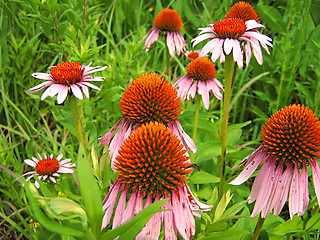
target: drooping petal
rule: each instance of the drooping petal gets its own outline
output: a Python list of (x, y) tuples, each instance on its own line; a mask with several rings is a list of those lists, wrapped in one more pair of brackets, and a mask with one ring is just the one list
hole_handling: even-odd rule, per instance
[(126, 201), (127, 196), (129, 188), (125, 188), (122, 192), (119, 199), (116, 210), (114, 216), (112, 227), (112, 229), (116, 228), (116, 227), (120, 226), (123, 219), (123, 214), (125, 209)]
[(311, 167), (313, 177), (313, 181), (314, 187), (318, 201), (319, 203), (320, 201), (320, 171), (319, 167), (318, 158), (314, 158), (314, 161), (309, 161), (309, 163)]
[(74, 96), (80, 100), (83, 100), (83, 95), (79, 87), (75, 84), (71, 84), (70, 87)]

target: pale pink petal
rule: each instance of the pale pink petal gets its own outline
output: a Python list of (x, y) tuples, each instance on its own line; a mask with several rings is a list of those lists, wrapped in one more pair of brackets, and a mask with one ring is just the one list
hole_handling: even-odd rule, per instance
[[(169, 199), (163, 206), (164, 209), (170, 209), (170, 211), (167, 211), (163, 212), (164, 226), (164, 239), (166, 240), (170, 240), (177, 239), (177, 234), (178, 236), (177, 229), (174, 223), (174, 219), (173, 215), (171, 199)], [(167, 194), (165, 197), (166, 198), (170, 198)]]
[(182, 206), (176, 195), (176, 194), (173, 190), (171, 195), (172, 199), (172, 209), (174, 218), (174, 222), (177, 229), (181, 235), (184, 239), (191, 239), (190, 232), (188, 228), (187, 230), (187, 225), (185, 216), (183, 215), (183, 211)]
[(253, 173), (261, 163), (265, 161), (265, 154), (255, 151), (255, 152), (245, 158), (246, 159), (250, 159), (246, 164), (244, 168), (238, 176), (233, 180), (228, 184), (236, 185), (239, 185), (245, 182)]
[(60, 168), (56, 171), (59, 173), (73, 173), (74, 171), (74, 170), (69, 168), (63, 167), (58, 167)]
[(182, 141), (187, 149), (190, 151), (195, 153), (197, 150), (197, 149), (193, 141), (183, 129), (179, 121), (177, 119), (175, 122), (177, 126), (176, 130), (177, 128), (179, 135), (179, 136)]
[(301, 212), (297, 214), (299, 215), (297, 216), (302, 216), (307, 209), (307, 208), (309, 204), (309, 199), (308, 182), (308, 173), (307, 168), (305, 163), (302, 163), (303, 167), (302, 172), (300, 179), (301, 180), (300, 185), (301, 189), (300, 193), (302, 196), (302, 201)]
[(46, 81), (44, 82), (43, 82), (27, 90), (28, 92), (33, 93), (39, 92), (41, 90), (46, 87), (51, 85), (55, 83), (54, 81)]
[(36, 163), (38, 163), (38, 159), (34, 157), (31, 157), (32, 160)]
[[(49, 176), (49, 179), (54, 183), (56, 183), (56, 181), (54, 177)], [(44, 178), (43, 180), (45, 180)]]
[(294, 166), (294, 170), (290, 188), (289, 199), (289, 208), (290, 218), (293, 219), (293, 216), (298, 213), (300, 212), (302, 205), (302, 196), (300, 196), (300, 189), (299, 185), (301, 181), (300, 180), (301, 175), (300, 177), (299, 167), (297, 163)]
[(81, 86), (83, 92), (87, 99), (88, 97), (89, 99), (89, 92), (88, 87), (84, 85), (79, 83), (78, 85)]
[(259, 23), (252, 19), (245, 22), (246, 25), (246, 28), (247, 30), (254, 29), (262, 27), (265, 28), (265, 26)]
[(314, 161), (309, 161), (309, 163), (311, 167), (313, 177), (313, 181), (315, 192), (319, 203), (320, 201), (320, 171), (319, 167), (318, 158), (314, 158)]
[(57, 103), (59, 104), (63, 103), (66, 98), (68, 94), (68, 86), (64, 86), (58, 94), (57, 97)]
[(102, 90), (100, 88), (88, 82), (81, 82), (81, 85), (84, 85), (92, 88), (96, 90)]
[(256, 200), (256, 202), (252, 213), (251, 216), (252, 217), (256, 216), (266, 205), (270, 195), (272, 188), (273, 185), (272, 180), (274, 177), (275, 173), (275, 169), (274, 169), (276, 161), (275, 159), (269, 159), (271, 160), (265, 162), (258, 174), (254, 182), (248, 201), (250, 203), (255, 200)]
[(193, 48), (199, 43), (203, 41), (204, 40), (214, 38), (216, 38), (216, 35), (212, 33), (207, 33), (203, 34), (199, 33), (202, 35), (200, 35), (190, 41), (193, 42)]
[(111, 139), (112, 138), (115, 131), (118, 127), (124, 118), (125, 117), (121, 117), (117, 123), (102, 137), (98, 138), (98, 139), (101, 143), (104, 146), (108, 145), (110, 143)]
[[(62, 159), (63, 155), (64, 154), (61, 154), (59, 155), (55, 158), (59, 161)], [(53, 153), (51, 157), (50, 155), (50, 158), (53, 158)], [(67, 159), (66, 158), (66, 160), (67, 160)], [(71, 159), (70, 158), (70, 160), (71, 160)], [(60, 161), (60, 163), (61, 163), (61, 162)]]
[(188, 93), (187, 99), (190, 100), (190, 99), (194, 99), (195, 95), (197, 91), (198, 81), (194, 81), (189, 90)]
[(209, 94), (206, 83), (202, 81), (198, 81), (198, 93), (202, 96), (202, 100), (206, 109), (208, 110), (209, 109), (209, 105), (210, 101), (209, 98)]
[(33, 161), (29, 159), (27, 159), (23, 161), (28, 165), (32, 167), (34, 167), (38, 164)]
[[(67, 159), (65, 159), (59, 162), (59, 163), (61, 166), (65, 164), (66, 163), (70, 162), (72, 160), (69, 158)], [(58, 160), (58, 159), (57, 158), (57, 160)]]
[(123, 213), (121, 225), (131, 220), (134, 216), (134, 209), (136, 201), (137, 193), (136, 189), (135, 191), (132, 192), (127, 204), (127, 206), (124, 211)]
[(123, 219), (123, 215), (125, 208), (127, 195), (128, 193), (128, 188), (125, 188), (121, 194), (119, 199), (117, 207), (115, 213), (113, 221), (112, 228), (113, 229), (121, 225), (121, 223)]
[(38, 190), (40, 187), (39, 183), (35, 180), (35, 186)]
[(30, 74), (33, 75), (31, 76), (38, 79), (47, 80), (51, 80), (51, 81), (53, 80), (51, 74), (45, 73), (38, 72)]
[(229, 55), (231, 52), (233, 48), (233, 40), (228, 38), (226, 38), (224, 42), (224, 51), (226, 55)]
[(175, 46), (173, 37), (173, 33), (169, 32), (167, 32), (167, 45), (169, 52), (172, 58), (174, 56), (175, 52)]
[(83, 95), (79, 87), (75, 84), (71, 84), (70, 87), (74, 96), (80, 100), (83, 100)]

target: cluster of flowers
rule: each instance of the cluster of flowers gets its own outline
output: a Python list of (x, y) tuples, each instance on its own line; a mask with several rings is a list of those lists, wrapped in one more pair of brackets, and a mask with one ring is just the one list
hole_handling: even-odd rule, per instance
[[(163, 223), (165, 239), (177, 239), (179, 233), (185, 239), (191, 239), (195, 232), (195, 221), (193, 216), (201, 216), (193, 210), (207, 211), (213, 208), (198, 201), (186, 183), (187, 177), (192, 171), (192, 165), (187, 151), (196, 152), (196, 147), (193, 141), (184, 131), (178, 119), (181, 113), (181, 100), (195, 98), (196, 93), (202, 96), (205, 108), (209, 109), (210, 91), (221, 101), (223, 86), (215, 77), (216, 72), (213, 62), (220, 58), (221, 63), (225, 61), (225, 56), (233, 53), (233, 61), (242, 69), (245, 55), (246, 65), (250, 62), (252, 51), (259, 64), (263, 63), (261, 46), (269, 53), (268, 46), (272, 47), (271, 38), (258, 32), (258, 28), (264, 27), (259, 21), (258, 16), (250, 5), (240, 1), (232, 7), (224, 19), (201, 29), (199, 36), (192, 40), (194, 46), (205, 40), (210, 39), (200, 51), (186, 51), (186, 43), (180, 32), (184, 26), (177, 12), (171, 9), (163, 9), (154, 20), (154, 26), (144, 38), (146, 51), (150, 49), (152, 43), (158, 39), (160, 33), (167, 33), (167, 46), (172, 57), (183, 52), (192, 60), (186, 69), (187, 74), (175, 82), (173, 86), (160, 75), (153, 73), (143, 74), (132, 81), (121, 97), (120, 105), (122, 116), (109, 132), (99, 139), (103, 146), (109, 145), (109, 150), (112, 169), (119, 175), (103, 202), (104, 215), (102, 229), (109, 225), (113, 216), (112, 229), (131, 220), (134, 216), (152, 203), (164, 199), (169, 199), (163, 208), (172, 210), (155, 214), (135, 239), (158, 239)], [(309, 202), (307, 163), (311, 166), (317, 197), (320, 198), (320, 173), (318, 161), (320, 140), (320, 123), (311, 110), (301, 105), (292, 105), (275, 113), (266, 123), (262, 131), (263, 142), (259, 148), (241, 162), (237, 167), (245, 164), (245, 168), (231, 184), (241, 184), (249, 178), (259, 165), (263, 165), (255, 181), (248, 202), (256, 201), (252, 216), (262, 212), (262, 217), (266, 218), (273, 209), (276, 216), (281, 212), (289, 193), (289, 207), (291, 219), (295, 214), (302, 215), (306, 210)], [(33, 94), (47, 87), (40, 100), (57, 95), (58, 104), (63, 103), (69, 93), (79, 99), (83, 99), (82, 91), (89, 98), (88, 87), (101, 90), (90, 81), (103, 81), (103, 77), (91, 77), (92, 73), (106, 69), (108, 67), (95, 67), (85, 66), (75, 62), (66, 62), (49, 68), (51, 73), (34, 73), (33, 76), (46, 81), (30, 89)], [(70, 159), (61, 160), (62, 154), (56, 158), (38, 155), (40, 160), (34, 158), (25, 160), (26, 164), (36, 169), (23, 175), (30, 175), (27, 180), (36, 175), (39, 181), (49, 179), (55, 183), (59, 173), (73, 173), (74, 163), (70, 163)], [(35, 180), (35, 186), (39, 188), (39, 183)], [(206, 57), (211, 52), (211, 60)], [(293, 176), (291, 181), (293, 167)]]

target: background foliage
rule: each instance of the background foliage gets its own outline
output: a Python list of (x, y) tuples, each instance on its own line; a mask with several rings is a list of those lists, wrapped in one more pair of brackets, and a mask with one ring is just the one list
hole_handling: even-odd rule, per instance
[[(184, 23), (183, 33), (191, 49), (190, 40), (199, 34), (197, 29), (222, 18), (235, 1), (209, 0), (196, 1), (180, 0), (173, 1), (121, 0), (117, 1), (103, 0), (69, 1), (42, 0), (0, 0), (0, 160), (0, 235), (2, 239), (21, 238), (30, 239), (48, 237), (56, 239), (57, 235), (47, 232), (44, 226), (38, 226), (32, 216), (25, 190), (15, 179), (27, 170), (23, 160), (43, 151), (56, 154), (61, 153), (73, 159), (77, 159), (78, 145), (70, 111), (56, 104), (55, 99), (47, 98), (44, 102), (40, 101), (41, 94), (31, 94), (26, 91), (40, 82), (30, 76), (34, 72), (46, 72), (47, 67), (69, 60), (78, 61), (86, 65), (92, 61), (94, 66), (109, 65), (100, 75), (106, 77), (99, 92), (90, 91), (90, 100), (82, 100), (90, 145), (96, 150), (99, 169), (95, 168), (95, 177), (102, 193), (101, 200), (107, 192), (110, 178), (114, 179), (97, 138), (103, 136), (120, 117), (119, 102), (122, 93), (128, 84), (140, 74), (152, 71), (165, 75), (165, 41), (156, 41), (147, 55), (143, 49), (144, 42), (139, 42), (152, 26), (155, 15), (166, 6), (178, 11)], [(234, 87), (228, 133), (228, 150), (227, 175), (229, 180), (235, 178), (237, 171), (228, 170), (260, 144), (260, 131), (265, 121), (280, 108), (293, 103), (307, 104), (319, 117), (320, 91), (320, 41), (320, 2), (316, 0), (292, 0), (284, 1), (260, 0), (250, 2), (260, 16), (261, 23), (265, 25), (264, 33), (272, 37), (274, 46), (269, 56), (264, 52), (262, 67), (253, 58), (249, 67), (238, 71)], [(201, 171), (194, 170), (191, 180), (196, 194), (203, 200), (216, 205), (212, 212), (215, 219), (198, 221), (198, 238), (210, 239), (224, 237), (230, 239), (249, 239), (257, 220), (242, 216), (249, 216), (253, 206), (245, 204), (252, 183), (248, 182), (240, 186), (225, 186), (231, 192), (220, 206), (234, 207), (229, 213), (236, 214), (240, 211), (242, 218), (232, 219), (217, 212), (214, 188), (218, 185), (217, 168), (216, 164), (221, 145), (218, 140), (220, 105), (218, 101), (212, 99), (209, 112), (202, 107), (196, 144), (199, 149), (195, 159)], [(302, 219), (297, 217), (288, 221), (288, 213), (285, 209), (279, 217), (268, 216), (261, 235), (263, 239), (272, 239), (302, 237), (306, 239), (317, 238), (320, 218), (319, 209), (311, 184), (310, 195), (313, 201)], [(61, 182), (62, 193), (77, 203), (82, 204), (78, 189), (70, 183), (74, 180), (67, 175)], [(193, 105), (184, 103), (184, 111), (181, 119), (184, 129), (191, 135), (193, 124)], [(175, 56), (172, 63), (174, 80), (185, 74), (185, 67), (189, 61), (183, 56)], [(223, 65), (217, 64), (218, 74), (216, 78), (223, 82)], [(80, 210), (78, 217), (84, 216)]]

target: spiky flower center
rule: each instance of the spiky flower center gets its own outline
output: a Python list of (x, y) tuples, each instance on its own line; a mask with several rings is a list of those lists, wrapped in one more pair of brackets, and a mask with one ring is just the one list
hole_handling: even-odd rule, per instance
[(279, 161), (283, 161), (286, 163), (296, 163), (307, 162), (314, 157), (319, 157), (320, 145), (320, 122), (318, 117), (316, 117), (312, 110), (302, 105), (293, 104), (278, 111), (266, 122), (262, 130), (262, 134), (261, 136), (264, 141), (264, 146), (268, 149), (268, 153), (275, 156)]
[(84, 69), (80, 63), (76, 62), (63, 62), (52, 68), (50, 73), (54, 81), (57, 83), (65, 85), (69, 85), (77, 83), (81, 81), (83, 77), (83, 73)]
[(37, 173), (40, 175), (53, 175), (51, 174), (56, 173), (59, 167), (59, 161), (57, 159), (53, 158), (46, 158), (48, 159), (43, 159), (38, 162), (35, 168), (36, 168)]
[(185, 155), (186, 150), (184, 150), (180, 140), (175, 136), (171, 130), (161, 123), (151, 122), (141, 126), (129, 136), (119, 150), (119, 155), (117, 155), (115, 165), (117, 173), (120, 175), (122, 181), (130, 190), (139, 189), (143, 194), (147, 193), (164, 195), (162, 194), (171, 193), (171, 190), (176, 190), (176, 186), (182, 186), (181, 181), (188, 180), (184, 175), (192, 173), (191, 164), (188, 160), (190, 158)]
[(139, 124), (147, 123), (153, 121), (168, 123), (175, 121), (181, 113), (182, 109), (179, 109), (182, 104), (179, 99), (176, 92), (171, 85), (162, 76), (155, 73), (148, 73), (139, 76), (130, 84), (123, 94), (120, 103), (121, 110), (125, 117), (131, 119), (134, 123)]
[(172, 9), (166, 9), (168, 8), (164, 9), (155, 17), (154, 22), (153, 21), (154, 26), (163, 31), (167, 31), (174, 32), (181, 31), (183, 28), (183, 23), (177, 11)]
[(240, 1), (232, 6), (229, 11), (225, 17), (226, 18), (236, 18), (241, 19), (244, 21), (252, 20), (252, 19), (259, 23), (259, 16), (249, 3), (242, 1)]
[(216, 70), (213, 64), (208, 58), (202, 57), (200, 58), (198, 58), (190, 62), (186, 69), (188, 74), (193, 80), (198, 81), (207, 81), (214, 78), (216, 75)]
[(244, 34), (246, 30), (246, 26), (245, 21), (235, 18), (227, 18), (229, 19), (225, 19), (215, 22), (213, 25), (214, 31), (216, 35), (220, 38), (224, 39), (229, 38), (233, 39), (237, 39), (242, 35)]

